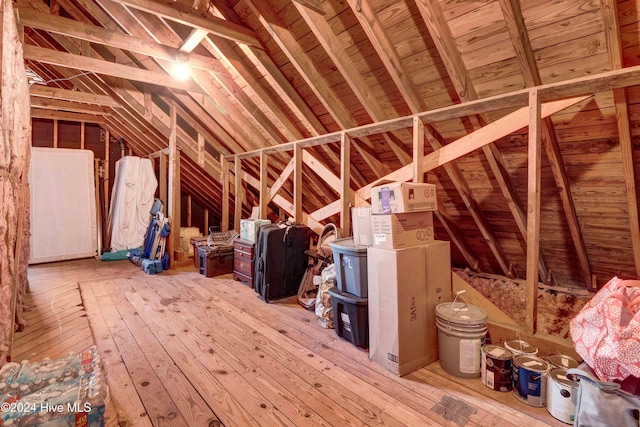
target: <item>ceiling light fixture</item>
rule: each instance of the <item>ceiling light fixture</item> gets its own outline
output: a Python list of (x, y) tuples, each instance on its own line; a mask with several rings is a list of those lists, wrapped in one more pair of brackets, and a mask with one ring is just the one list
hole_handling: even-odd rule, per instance
[(179, 53), (176, 55), (175, 62), (172, 68), (172, 75), (176, 78), (180, 80), (187, 80), (190, 76), (190, 69), (187, 63), (187, 57), (183, 53)]

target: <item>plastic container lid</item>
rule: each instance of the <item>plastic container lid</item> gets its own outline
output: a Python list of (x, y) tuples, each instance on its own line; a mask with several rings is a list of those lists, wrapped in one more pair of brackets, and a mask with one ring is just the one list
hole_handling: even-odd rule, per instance
[(488, 317), (486, 312), (480, 308), (466, 303), (458, 302), (453, 303), (449, 302), (441, 303), (436, 306), (436, 316), (452, 324), (465, 325), (476, 325), (486, 323)]
[(338, 287), (332, 287), (328, 289), (328, 293), (333, 297), (345, 302), (357, 305), (368, 305), (368, 298), (359, 297), (350, 293), (339, 290)]
[(365, 254), (366, 256), (367, 250), (367, 246), (354, 244), (353, 236), (348, 238), (338, 239), (333, 241), (329, 243), (332, 249), (338, 250), (344, 252), (354, 252), (360, 254)]

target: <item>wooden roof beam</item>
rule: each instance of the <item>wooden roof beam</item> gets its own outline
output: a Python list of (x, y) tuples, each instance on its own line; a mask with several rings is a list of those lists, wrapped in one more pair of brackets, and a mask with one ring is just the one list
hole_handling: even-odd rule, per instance
[(113, 99), (105, 95), (95, 94), (91, 93), (45, 86), (34, 84), (29, 88), (29, 92), (32, 98), (35, 97), (49, 98), (57, 100), (74, 101), (74, 102), (113, 107), (120, 107), (120, 105)]
[[(358, 71), (357, 68), (338, 39), (333, 30), (321, 13), (316, 12), (294, 2), (294, 5), (304, 20), (310, 28), (349, 86), (372, 119), (375, 122), (391, 118), (383, 109)], [(407, 153), (406, 147), (402, 147), (384, 133), (382, 135), (403, 166), (411, 162), (411, 155)]]
[[(542, 122), (541, 134), (545, 143), (544, 146), (560, 196), (568, 226), (572, 237), (585, 282), (588, 288), (591, 280), (591, 270), (582, 233), (580, 229), (570, 184), (566, 171), (554, 127), (550, 118), (545, 118)], [(515, 0), (499, 0), (504, 17), (506, 26), (511, 38), (519, 65), (526, 85), (530, 87), (540, 86), (542, 82), (521, 11), (519, 2)], [(521, 218), (525, 215), (521, 206), (518, 213)], [(540, 274), (546, 268), (542, 264), (539, 269)], [(518, 223), (521, 228), (522, 219)]]
[(31, 117), (34, 118), (58, 120), (103, 124), (107, 122), (103, 116), (91, 114), (86, 114), (74, 112), (66, 112), (35, 107), (31, 107)]
[[(255, 13), (264, 27), (268, 29), (274, 40), (289, 59), (293, 65), (303, 78), (334, 119), (342, 129), (353, 127), (357, 125), (342, 103), (328, 86), (325, 80), (320, 74), (306, 54), (301, 49), (299, 45), (290, 32), (285, 29), (273, 11), (262, 2), (253, 0), (248, 0), (247, 3), (253, 13)], [(373, 172), (379, 174), (379, 170)]]
[(106, 116), (111, 115), (111, 108), (103, 106), (86, 104), (73, 101), (60, 100), (51, 98), (31, 97), (31, 106), (46, 109), (80, 113)]
[[(416, 0), (416, 4), (440, 55), (456, 90), (458, 97), (463, 101), (476, 100), (478, 97), (468, 72), (446, 22), (439, 4), (424, 0)], [(505, 166), (499, 162), (500, 156), (496, 158), (495, 153), (500, 151), (492, 144), (481, 147), (506, 199), (516, 223), (520, 222), (523, 217), (519, 214), (523, 211), (520, 205), (517, 193), (513, 191), (513, 186)], [(474, 129), (479, 129), (488, 122), (479, 115), (471, 115), (470, 119)], [(494, 255), (501, 256), (501, 250), (498, 245), (498, 250), (493, 249)], [(546, 277), (546, 267), (539, 270), (543, 275), (543, 281)], [(481, 228), (489, 224), (483, 224), (482, 220), (476, 224)], [(521, 222), (519, 226), (521, 231), (527, 228)], [(512, 270), (507, 268), (509, 276)], [(539, 261), (544, 267), (544, 260)], [(524, 237), (526, 242), (527, 236), (525, 232)]]
[[(633, 148), (630, 127), (629, 111), (626, 88), (617, 88), (613, 90), (616, 112), (616, 116), (624, 175), (629, 215), (630, 231), (636, 274), (636, 278), (640, 277), (640, 220), (638, 210), (638, 202), (636, 192), (636, 180), (634, 171)], [(602, 12), (611, 68), (615, 70), (623, 68), (622, 46), (618, 16), (617, 2), (613, 0), (601, 0), (602, 6)]]
[(29, 45), (24, 45), (24, 59), (63, 67), (67, 67), (100, 74), (147, 83), (179, 90), (190, 91), (199, 93), (203, 90), (192, 81), (181, 82), (170, 76), (164, 73), (154, 72), (103, 60), (76, 55), (66, 52)]
[(252, 30), (248, 28), (211, 15), (207, 13), (170, 0), (165, 1), (145, 0), (116, 0), (117, 2), (132, 8), (156, 15), (182, 24), (191, 27), (241, 43), (259, 47), (262, 45)]

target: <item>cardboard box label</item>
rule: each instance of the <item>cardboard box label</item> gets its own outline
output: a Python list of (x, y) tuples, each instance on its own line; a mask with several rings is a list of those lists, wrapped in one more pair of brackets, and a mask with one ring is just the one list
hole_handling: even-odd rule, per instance
[(373, 246), (388, 249), (398, 249), (428, 243), (434, 240), (433, 217), (431, 212), (415, 212), (417, 213), (381, 215), (372, 215)]

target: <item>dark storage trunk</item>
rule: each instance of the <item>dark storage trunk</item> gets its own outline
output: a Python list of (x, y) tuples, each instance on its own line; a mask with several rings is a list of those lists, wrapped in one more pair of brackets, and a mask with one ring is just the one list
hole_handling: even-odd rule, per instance
[(304, 252), (310, 249), (310, 243), (312, 236), (312, 232), (310, 228), (302, 224), (295, 223), (290, 225), (282, 224), (272, 224), (261, 226), (256, 247), (254, 271), (254, 290), (267, 302), (274, 299), (279, 299), (296, 295), (308, 264), (308, 255)]

